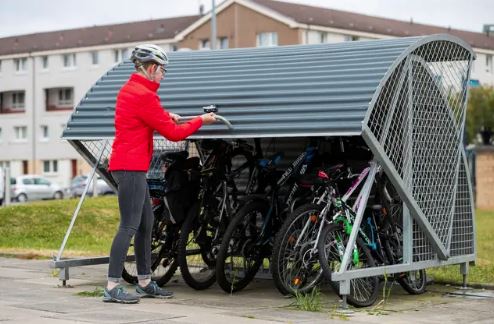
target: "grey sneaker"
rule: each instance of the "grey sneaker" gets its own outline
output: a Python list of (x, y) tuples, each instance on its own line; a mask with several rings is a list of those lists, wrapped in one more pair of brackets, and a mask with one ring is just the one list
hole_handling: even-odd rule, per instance
[(159, 287), (155, 281), (151, 281), (146, 287), (142, 287), (138, 285), (136, 287), (137, 294), (144, 298), (146, 297), (153, 298), (160, 298), (165, 299), (172, 298), (174, 294), (170, 291), (168, 291)]
[(139, 303), (140, 299), (140, 297), (134, 294), (131, 294), (127, 292), (123, 286), (119, 285), (110, 290), (109, 291), (106, 287), (104, 290), (103, 302), (111, 302), (127, 304), (132, 304)]

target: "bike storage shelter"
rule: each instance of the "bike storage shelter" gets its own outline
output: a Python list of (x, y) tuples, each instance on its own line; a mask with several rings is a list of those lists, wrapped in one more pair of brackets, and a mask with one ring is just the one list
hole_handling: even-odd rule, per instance
[[(429, 36), (327, 44), (205, 51), (171, 52), (167, 74), (158, 92), (162, 105), (172, 112), (185, 116), (201, 114), (203, 105), (216, 104), (221, 115), (231, 122), (233, 129), (221, 123), (204, 127), (190, 139), (223, 138), (285, 138), (289, 142), (299, 138), (361, 136), (374, 155), (370, 175), (365, 182), (352, 233), (348, 242), (340, 270), (333, 275), (333, 280), (340, 281), (340, 294), (349, 294), (349, 279), (416, 270), (439, 265), (460, 264), (462, 273), (466, 276), (469, 262), (475, 260), (475, 227), (471, 185), (462, 141), (464, 129), (468, 82), (474, 54), (468, 43), (449, 35)], [(351, 270), (347, 267), (378, 164), (380, 164), (404, 202), (403, 232), (403, 264)], [(117, 93), (134, 69), (132, 62), (126, 61), (116, 66), (100, 78), (76, 107), (62, 135), (103, 178), (114, 183), (106, 169), (114, 132), (114, 109)], [(61, 280), (67, 280), (69, 266), (107, 262), (108, 258), (62, 260), (61, 255), (84, 197), (82, 197), (53, 266), (62, 269)], [(155, 150), (185, 147), (186, 143), (171, 143), (156, 135)]]

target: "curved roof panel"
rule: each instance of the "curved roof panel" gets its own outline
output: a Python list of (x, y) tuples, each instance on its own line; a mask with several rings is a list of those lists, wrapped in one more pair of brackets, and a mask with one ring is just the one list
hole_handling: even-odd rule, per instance
[[(202, 138), (333, 136), (338, 135), (361, 135), (362, 125), (380, 83), (416, 44), (423, 44), (429, 37), (411, 37), (409, 38), (329, 44), (285, 46), (264, 48), (234, 49), (211, 51), (170, 52), (170, 65), (158, 93), (162, 104), (169, 111), (185, 116), (201, 115), (203, 106), (214, 104), (218, 106), (220, 114), (234, 124), (232, 130), (219, 123), (204, 127), (193, 137)], [(117, 93), (133, 71), (133, 65), (128, 61), (113, 68), (96, 83), (76, 107), (63, 133), (63, 138), (75, 140), (109, 138), (114, 136), (114, 110)]]

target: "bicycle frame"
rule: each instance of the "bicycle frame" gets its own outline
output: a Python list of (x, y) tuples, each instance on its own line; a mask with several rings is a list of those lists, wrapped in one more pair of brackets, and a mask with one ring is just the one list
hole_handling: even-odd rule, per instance
[[(334, 215), (331, 220), (328, 220), (328, 215), (333, 205), (338, 206), (347, 206), (346, 202), (369, 174), (370, 167), (366, 167), (358, 176), (341, 199), (335, 197), (336, 190), (329, 183), (323, 194), (316, 203), (321, 203), (325, 200), (325, 196), (327, 196), (327, 202), (320, 214), (321, 221), (319, 226), (317, 235), (310, 250), (311, 255), (315, 255), (317, 252), (317, 242), (319, 241), (322, 230), (325, 225), (331, 222), (337, 222), (341, 219), (339, 213)], [(345, 230), (349, 236), (353, 228), (352, 227), (348, 220), (350, 216), (346, 215), (347, 216), (340, 220), (344, 222)], [(302, 237), (305, 237), (305, 233), (308, 229), (310, 221), (308, 219), (297, 240), (295, 246), (298, 246)], [(360, 201), (362, 198), (363, 191), (361, 191), (358, 196), (351, 210), (358, 206)], [(354, 258), (354, 262), (358, 262), (358, 259)], [(352, 177), (351, 173), (348, 177)], [(349, 211), (345, 210), (345, 214)]]
[[(263, 222), (260, 235), (259, 245), (265, 244), (267, 240), (269, 240), (271, 236), (271, 232), (268, 228), (272, 222), (273, 215), (279, 215), (278, 190), (299, 170), (299, 175), (303, 175), (307, 170), (309, 163), (313, 160), (315, 152), (317, 148), (309, 146), (306, 150), (299, 155), (285, 171), (278, 180), (275, 187), (270, 194), (270, 206), (267, 214)], [(297, 182), (295, 182), (291, 189), (287, 199), (284, 205), (286, 205), (288, 209), (291, 207), (293, 198), (298, 188)]]

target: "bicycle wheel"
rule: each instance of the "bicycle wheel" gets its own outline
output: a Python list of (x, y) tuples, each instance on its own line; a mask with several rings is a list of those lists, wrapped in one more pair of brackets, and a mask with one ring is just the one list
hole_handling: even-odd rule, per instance
[(190, 287), (199, 290), (208, 289), (215, 281), (215, 259), (212, 253), (212, 243), (214, 232), (214, 228), (206, 222), (199, 221), (200, 206), (198, 202), (192, 206), (184, 223), (181, 229), (180, 238), (178, 242), (178, 261), (183, 279)]
[(253, 157), (251, 153), (241, 148), (237, 148), (232, 151), (231, 157), (231, 170), (229, 170), (229, 174), (232, 175), (232, 179), (234, 183), (236, 189), (239, 195), (244, 195), (247, 191), (251, 191), (254, 189), (250, 188), (256, 184), (249, 183), (252, 173), (255, 167), (255, 162)]
[[(386, 232), (383, 242), (385, 252), (391, 264), (398, 264), (402, 263), (403, 257), (403, 232), (400, 225), (393, 226), (395, 227), (390, 226)], [(395, 275), (403, 289), (407, 291), (409, 294), (416, 295), (424, 293), (426, 289), (426, 281), (427, 281), (425, 268), (424, 269), (400, 273)]]
[[(176, 259), (176, 241), (178, 240), (178, 235), (173, 236), (169, 235), (162, 235), (165, 237), (158, 238), (154, 230), (153, 229), (153, 234), (151, 252), (151, 262), (152, 280), (156, 281), (159, 286), (163, 286), (165, 284), (172, 278), (178, 267), (178, 263)], [(122, 273), (122, 278), (127, 282), (131, 284), (138, 284), (137, 269), (135, 261), (125, 261)], [(133, 255), (133, 244), (132, 242), (128, 253)]]
[(268, 202), (260, 201), (253, 201), (243, 206), (233, 218), (227, 228), (218, 254), (216, 266), (218, 283), (225, 292), (231, 293), (236, 292), (244, 288), (249, 284), (256, 274), (262, 263), (263, 257), (262, 245), (258, 244), (264, 219), (269, 208)]
[(322, 271), (317, 253), (312, 253), (312, 251), (317, 252), (316, 242), (320, 221), (320, 213), (324, 206), (313, 204), (307, 204), (299, 207), (285, 220), (275, 239), (271, 263), (271, 271), (275, 285), (282, 295), (286, 295), (307, 292), (320, 282)]
[[(331, 280), (332, 273), (339, 270), (347, 242), (349, 238), (339, 224), (329, 224), (324, 228), (318, 243), (318, 248), (321, 266), (325, 277), (329, 280), (336, 293), (341, 297), (339, 293), (339, 284)], [(371, 277), (350, 279), (350, 294), (346, 297), (349, 304), (356, 307), (364, 307), (372, 305), (377, 299), (379, 291), (379, 279), (376, 275)], [(375, 266), (375, 262), (369, 250), (365, 245), (361, 238), (357, 236), (355, 253), (349, 264), (348, 269), (358, 269), (371, 267)]]
[(422, 269), (418, 270), (407, 272), (397, 274), (399, 283), (403, 289), (407, 291), (409, 294), (416, 295), (423, 294), (426, 290), (426, 269)]

